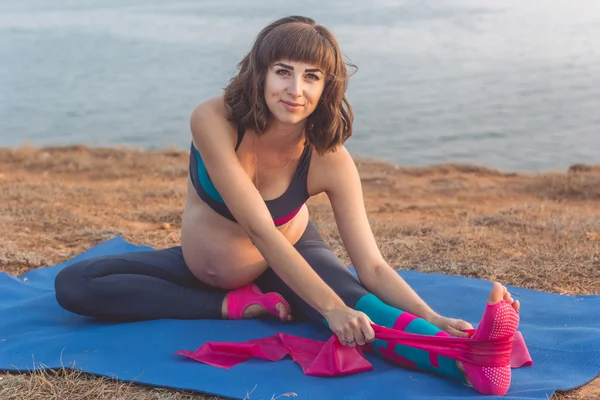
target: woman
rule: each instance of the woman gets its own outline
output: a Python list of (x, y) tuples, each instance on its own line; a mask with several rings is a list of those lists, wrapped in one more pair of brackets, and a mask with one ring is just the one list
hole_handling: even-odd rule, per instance
[[(239, 71), (220, 96), (198, 105), (191, 117), (192, 140), (187, 200), (183, 214), (181, 247), (95, 258), (66, 267), (56, 278), (56, 294), (59, 305), (72, 312), (105, 320), (124, 321), (157, 319), (248, 318), (272, 314), (287, 322), (293, 315), (323, 322), (349, 347), (371, 342), (381, 355), (402, 365), (447, 376), (472, 385), (481, 392), (497, 393), (509, 388), (495, 383), (496, 376), (510, 376), (510, 367), (489, 370), (418, 350), (374, 340), (373, 323), (418, 334), (468, 337), (463, 331), (472, 327), (465, 321), (443, 317), (434, 312), (382, 258), (368, 223), (358, 172), (344, 143), (352, 134), (353, 112), (345, 97), (349, 77), (336, 40), (326, 28), (305, 17), (287, 17), (274, 22), (260, 32), (249, 54), (239, 63)], [(308, 216), (307, 198), (325, 192), (332, 205), (339, 231), (358, 275), (358, 282), (327, 245)], [(494, 283), (486, 316), (478, 330), (479, 337), (516, 330), (517, 317), (507, 321), (505, 314), (517, 315), (518, 305), (501, 285)]]

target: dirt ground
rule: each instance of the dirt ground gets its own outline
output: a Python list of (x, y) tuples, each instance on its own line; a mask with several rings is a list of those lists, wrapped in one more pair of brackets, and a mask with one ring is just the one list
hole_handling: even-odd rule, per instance
[[(366, 159), (357, 159), (372, 227), (386, 260), (395, 267), (496, 280), (511, 285), (567, 295), (600, 294), (600, 166), (574, 165), (567, 171), (538, 174), (515, 174), (469, 165), (440, 165), (423, 168), (405, 168)], [(131, 242), (160, 248), (179, 244), (181, 213), (185, 198), (188, 153), (176, 150), (151, 151), (126, 148), (94, 149), (81, 146), (39, 149), (26, 146), (15, 149), (0, 149), (0, 270), (19, 275), (31, 269), (63, 262), (84, 250), (117, 235), (122, 235)], [(4, 400), (39, 399), (216, 399), (197, 393), (153, 388), (105, 379), (67, 370), (21, 374), (0, 373), (0, 398)], [(349, 263), (325, 197), (315, 197), (308, 202), (312, 217), (326, 239), (343, 259)], [(599, 378), (582, 388), (555, 395), (553, 399), (600, 399), (600, 382)]]

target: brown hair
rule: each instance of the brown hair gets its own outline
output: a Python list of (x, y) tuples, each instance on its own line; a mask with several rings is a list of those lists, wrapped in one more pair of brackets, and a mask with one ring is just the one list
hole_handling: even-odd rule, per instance
[(267, 69), (276, 61), (286, 59), (315, 65), (324, 70), (325, 76), (324, 89), (316, 109), (307, 119), (306, 128), (306, 140), (321, 154), (331, 151), (344, 142), (352, 135), (353, 110), (345, 96), (349, 77), (338, 43), (330, 31), (310, 18), (299, 16), (290, 16), (272, 22), (259, 33), (250, 51), (238, 65), (239, 71), (230, 81), (224, 92), (224, 99), (230, 110), (230, 120), (247, 128), (254, 128), (259, 135), (266, 130), (270, 113), (264, 98), (264, 86)]

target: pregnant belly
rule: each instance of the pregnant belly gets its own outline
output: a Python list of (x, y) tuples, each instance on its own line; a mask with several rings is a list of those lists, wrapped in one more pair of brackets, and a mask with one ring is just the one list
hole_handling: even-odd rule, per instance
[[(267, 262), (240, 226), (235, 222), (229, 221), (216, 213), (200, 200), (193, 199), (187, 203), (183, 214), (182, 223), (181, 243), (184, 258), (189, 269), (200, 280), (212, 286), (228, 289), (232, 289), (248, 284), (260, 276), (268, 267)], [(291, 243), (296, 243), (304, 231), (308, 222), (308, 211), (305, 205), (295, 218), (284, 226), (280, 227), (280, 231), (289, 239)]]
[(253, 281), (267, 269), (267, 263), (247, 236), (230, 234), (226, 230), (188, 220), (182, 224), (182, 234), (181, 241), (184, 258), (189, 269), (200, 280), (212, 286), (230, 289), (242, 286)]

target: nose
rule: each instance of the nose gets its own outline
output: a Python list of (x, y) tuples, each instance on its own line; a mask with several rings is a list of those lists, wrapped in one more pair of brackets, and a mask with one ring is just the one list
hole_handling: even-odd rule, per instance
[(287, 91), (289, 95), (296, 98), (301, 96), (302, 94), (302, 81), (301, 77), (294, 77), (293, 79), (289, 80), (289, 83)]

